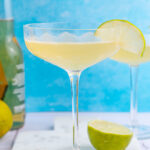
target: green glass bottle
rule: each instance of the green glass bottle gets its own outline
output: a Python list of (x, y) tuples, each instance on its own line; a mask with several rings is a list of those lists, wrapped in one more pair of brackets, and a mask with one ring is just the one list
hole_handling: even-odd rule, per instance
[(4, 100), (7, 103), (11, 110), (13, 114), (13, 121), (14, 121), (12, 129), (17, 129), (23, 126), (24, 122), (25, 111), (24, 94), (24, 68), (23, 57), (21, 49), (18, 43), (14, 34), (14, 22), (11, 15), (10, 2), (9, 0), (0, 0), (0, 92), (0, 99)]

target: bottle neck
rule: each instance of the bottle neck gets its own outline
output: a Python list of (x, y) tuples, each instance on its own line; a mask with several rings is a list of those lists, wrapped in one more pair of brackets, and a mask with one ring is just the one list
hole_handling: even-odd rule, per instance
[(14, 35), (14, 22), (11, 18), (11, 20), (3, 19), (1, 20), (0, 18), (0, 40), (2, 40), (11, 39)]
[(11, 6), (11, 0), (0, 0), (0, 19), (12, 19), (12, 15)]

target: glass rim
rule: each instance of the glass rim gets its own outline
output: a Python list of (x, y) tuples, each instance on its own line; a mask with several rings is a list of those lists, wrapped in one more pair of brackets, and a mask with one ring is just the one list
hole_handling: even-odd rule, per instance
[[(102, 29), (94, 28), (93, 29), (87, 28), (88, 29), (81, 27), (83, 28), (59, 28), (61, 27), (58, 28), (50, 27), (50, 25), (54, 25), (57, 24), (55, 25), (60, 24), (68, 24), (66, 23), (70, 24), (67, 22), (50, 22), (48, 23), (32, 23), (23, 25), (23, 29), (27, 28), (31, 29), (35, 29), (50, 30), (61, 30), (59, 31), (64, 30), (69, 30), (67, 31), (72, 30), (79, 30), (84, 31), (88, 30), (86, 31), (90, 30), (88, 31), (104, 30), (109, 29), (114, 29), (111, 27), (107, 27)], [(46, 26), (44, 27), (41, 25), (47, 25), (47, 28)]]

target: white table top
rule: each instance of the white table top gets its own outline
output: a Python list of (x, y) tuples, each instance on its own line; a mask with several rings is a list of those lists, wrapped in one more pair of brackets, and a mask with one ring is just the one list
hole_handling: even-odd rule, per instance
[[(25, 131), (42, 130), (50, 130), (55, 128), (59, 129), (65, 128), (66, 122), (72, 118), (71, 113), (60, 112), (56, 113), (52, 113), (48, 112), (50, 113), (27, 113), (24, 127), (21, 129), (17, 131), (12, 131), (8, 133), (1, 139), (0, 140), (0, 150), (11, 150), (11, 149), (16, 138), (18, 133), (21, 132)], [(81, 120), (86, 118), (90, 119), (89, 118), (93, 119), (93, 115), (95, 119), (96, 118), (107, 120), (123, 124), (129, 124), (129, 113), (80, 113), (79, 116), (79, 120)], [(140, 123), (142, 123), (146, 125), (150, 125), (150, 113), (140, 113), (138, 117), (140, 121)], [(144, 140), (140, 141), (140, 142), (145, 149), (146, 150), (150, 150), (147, 146), (144, 145), (149, 144), (150, 144), (150, 139), (148, 140)], [(69, 123), (68, 126), (71, 126)], [(67, 127), (66, 128), (67, 130)]]

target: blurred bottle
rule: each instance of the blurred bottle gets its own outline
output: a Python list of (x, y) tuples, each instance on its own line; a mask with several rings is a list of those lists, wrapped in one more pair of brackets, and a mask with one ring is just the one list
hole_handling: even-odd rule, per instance
[(0, 99), (4, 100), (7, 103), (11, 110), (13, 114), (13, 121), (14, 121), (12, 129), (16, 129), (22, 127), (24, 123), (25, 110), (24, 97), (24, 70), (23, 57), (21, 49), (18, 43), (14, 34), (14, 22), (12, 17), (11, 10), (10, 0), (0, 0)]

